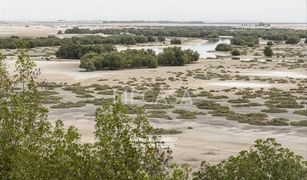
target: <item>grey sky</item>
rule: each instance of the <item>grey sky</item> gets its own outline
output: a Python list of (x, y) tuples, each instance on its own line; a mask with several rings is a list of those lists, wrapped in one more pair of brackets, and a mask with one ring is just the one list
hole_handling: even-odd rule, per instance
[(0, 20), (21, 20), (25, 21), (36, 20), (56, 20), (60, 19), (69, 20), (164, 20), (187, 21), (196, 21), (198, 20), (208, 22), (259, 22), (306, 22), (306, 0), (0, 0)]

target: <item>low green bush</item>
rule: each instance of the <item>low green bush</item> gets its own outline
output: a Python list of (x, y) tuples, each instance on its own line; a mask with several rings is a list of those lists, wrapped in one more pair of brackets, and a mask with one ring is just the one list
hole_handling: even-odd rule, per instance
[(287, 110), (274, 107), (272, 107), (270, 108), (261, 110), (261, 112), (268, 113), (284, 113), (289, 112)]
[(305, 110), (299, 110), (292, 112), (295, 114), (302, 115), (303, 116), (307, 116), (307, 109)]
[(72, 102), (65, 102), (61, 103), (51, 106), (51, 108), (56, 109), (66, 109), (75, 108), (79, 108), (87, 105), (83, 102), (81, 101), (79, 102), (74, 103)]
[(166, 135), (170, 134), (168, 135), (175, 134), (180, 134), (183, 132), (178, 130), (173, 129), (169, 129), (157, 128), (157, 130), (156, 128), (152, 134), (157, 135)]
[(174, 113), (180, 115), (175, 118), (180, 119), (194, 119), (198, 117), (196, 115), (199, 113), (195, 112), (189, 111), (181, 109), (177, 109), (172, 112)]
[(234, 49), (231, 51), (231, 55), (234, 56), (240, 56), (241, 54), (241, 53), (238, 49)]

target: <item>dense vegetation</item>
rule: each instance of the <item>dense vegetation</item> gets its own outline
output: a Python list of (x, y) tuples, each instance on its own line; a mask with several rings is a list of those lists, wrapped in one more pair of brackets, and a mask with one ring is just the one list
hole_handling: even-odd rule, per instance
[(118, 98), (115, 103), (106, 105), (97, 109), (95, 117), (95, 143), (81, 144), (79, 141), (81, 137), (75, 127), (64, 128), (63, 122), (59, 119), (53, 126), (48, 120), (48, 111), (41, 103), (40, 85), (35, 79), (36, 72), (34, 62), (30, 60), (29, 56), (24, 50), (20, 50), (16, 66), (16, 76), (9, 76), (3, 58), (0, 53), (0, 154), (0, 179), (112, 179), (158, 179), (165, 180), (210, 179), (307, 179), (307, 162), (289, 150), (281, 147), (274, 139), (262, 140), (257, 140), (255, 145), (248, 151), (243, 151), (238, 155), (216, 165), (210, 165), (204, 161), (199, 171), (192, 174), (189, 165), (170, 165), (171, 151), (167, 148), (162, 148), (159, 136), (152, 136), (154, 131), (140, 108), (135, 117), (128, 116), (124, 106)]
[(199, 60), (199, 54), (191, 50), (183, 50), (179, 47), (171, 47), (169, 48), (165, 48), (162, 53), (160, 53), (157, 57), (154, 51), (150, 50), (128, 50), (119, 52), (115, 51), (114, 52), (98, 53), (89, 53), (82, 57), (80, 67), (86, 69), (87, 71), (104, 70), (113, 70), (133, 68), (147, 67), (148, 68), (155, 68), (159, 65), (177, 66), (181, 66)]
[(181, 50), (181, 48), (179, 47), (169, 47), (163, 49), (163, 52), (158, 55), (158, 63), (159, 65), (168, 66), (182, 66), (199, 60), (200, 55), (198, 52), (190, 50), (191, 49), (185, 50)]
[(298, 44), (300, 41), (302, 39), (298, 36), (294, 35), (290, 37), (286, 40), (286, 44)]
[(114, 70), (132, 68), (146, 67), (151, 68), (156, 68), (158, 64), (157, 59), (157, 58), (154, 52), (150, 50), (144, 51), (146, 50), (128, 50), (119, 52), (116, 51), (108, 53), (100, 53), (102, 54), (94, 53), (90, 53), (81, 58), (81, 62), (80, 67), (86, 69), (87, 71), (106, 70)]
[(225, 52), (230, 51), (232, 50), (232, 49), (231, 45), (223, 43), (222, 44), (218, 44), (215, 49), (217, 51), (227, 51)]
[(10, 37), (6, 38), (0, 38), (0, 49), (6, 49), (27, 48), (41, 47), (48, 46), (58, 46), (72, 42), (78, 44), (84, 45), (107, 44), (117, 44), (134, 45), (138, 43), (145, 43), (153, 41), (156, 41), (156, 38), (148, 37), (144, 36), (126, 35), (121, 35), (104, 37), (96, 35), (88, 35), (90, 36), (79, 37), (65, 38), (61, 39), (54, 36), (50, 36), (42, 38), (22, 38), (15, 36)]
[(232, 40), (231, 38), (231, 44), (236, 45), (244, 46), (248, 46), (252, 47), (258, 44), (259, 44), (259, 38), (256, 36), (234, 36)]
[(120, 35), (118, 34), (126, 33), (138, 35), (151, 36), (160, 36), (181, 37), (186, 37), (209, 38), (217, 38), (220, 36), (253, 36), (274, 41), (282, 41), (287, 40), (291, 37), (295, 36), (301, 38), (306, 38), (307, 32), (303, 30), (279, 29), (247, 29), (241, 28), (219, 27), (211, 27), (205, 26), (201, 27), (185, 26), (178, 26), (174, 27), (139, 28), (105, 29), (98, 29), (94, 30), (84, 29), (75, 28), (66, 30), (65, 33), (70, 33), (77, 34), (81, 33), (92, 34), (100, 33), (109, 34), (115, 34)]
[(307, 179), (307, 162), (302, 160), (303, 158), (295, 155), (287, 149), (282, 147), (273, 139), (268, 139), (266, 140), (257, 140), (255, 145), (251, 147), (249, 151), (243, 151), (236, 157), (231, 157), (227, 160), (220, 163), (212, 166), (205, 162), (202, 163), (201, 168), (198, 172), (194, 173), (194, 180), (202, 180), (219, 179), (223, 180), (234, 179), (253, 179), (257, 180), (264, 179), (277, 179), (281, 180), (296, 179)]
[(65, 30), (65, 34), (93, 34), (93, 33), (90, 29), (86, 28), (81, 28), (81, 29), (77, 27), (73, 27), (72, 29), (67, 29)]
[(96, 53), (101, 53), (114, 51), (116, 50), (115, 46), (109, 44), (101, 45), (82, 45), (78, 43), (70, 42), (68, 42), (60, 46), (56, 53), (57, 58), (64, 59), (79, 59), (86, 54), (91, 52)]
[(60, 46), (63, 40), (54, 36), (51, 36), (39, 38), (21, 38), (17, 36), (11, 36), (13, 37), (4, 38), (0, 38), (0, 48), (3, 49), (15, 49), (23, 47), (30, 48), (48, 46)]
[[(280, 29), (246, 29), (223, 27), (194, 27), (178, 26), (176, 27), (134, 28), (112, 29), (98, 29), (94, 30), (77, 28), (67, 29), (64, 33), (71, 34), (91, 34), (102, 33), (116, 36), (103, 37), (94, 35), (90, 35), (82, 37), (65, 38), (63, 39), (52, 36), (37, 38), (22, 38), (15, 36), (4, 38), (0, 38), (0, 49), (14, 49), (22, 47), (30, 48), (48, 46), (59, 46), (71, 40), (76, 41), (83, 45), (104, 44), (133, 44), (159, 41), (164, 43), (165, 39), (164, 36), (175, 37), (186, 37), (209, 38), (217, 38), (220, 36), (232, 36), (237, 37), (233, 44), (238, 45), (248, 45), (252, 46), (259, 43), (252, 37), (256, 37), (266, 39), (273, 41), (285, 41), (290, 44), (297, 44), (301, 38), (306, 38), (307, 31), (302, 30)], [(124, 35), (129, 33), (133, 35)]]
[(162, 36), (158, 36), (157, 39), (159, 42), (165, 42), (166, 40), (166, 38)]

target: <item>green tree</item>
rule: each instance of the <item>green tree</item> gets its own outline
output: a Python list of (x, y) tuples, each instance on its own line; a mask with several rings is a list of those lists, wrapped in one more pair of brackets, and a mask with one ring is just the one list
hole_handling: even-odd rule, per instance
[(237, 49), (233, 49), (231, 52), (232, 56), (240, 56), (241, 54), (241, 52)]
[(295, 44), (299, 43), (301, 39), (299, 38), (301, 37), (293, 35), (291, 36), (286, 40), (286, 44)]
[(170, 41), (171, 44), (175, 44), (178, 45), (182, 44), (182, 40), (178, 38), (172, 38)]
[(179, 66), (183, 66), (185, 61), (183, 52), (182, 52), (180, 47), (174, 47), (172, 48), (167, 48), (163, 49), (163, 53), (161, 53), (158, 55), (158, 59), (159, 65), (164, 65)]
[(154, 56), (148, 56), (148, 60), (147, 58), (148, 64), (148, 68), (157, 68), (158, 66), (158, 62), (156, 57)]
[(58, 57), (56, 58), (69, 59), (80, 59), (82, 56), (82, 46), (78, 43), (77, 43), (70, 41), (60, 46), (60, 47), (57, 51), (55, 55)]
[(191, 49), (185, 50), (181, 50), (181, 47), (169, 47), (163, 49), (163, 52), (158, 55), (158, 61), (159, 65), (172, 66), (182, 66), (199, 60), (199, 56), (200, 56), (198, 52), (190, 50)]
[(66, 131), (63, 127), (63, 123), (59, 120), (54, 130), (47, 118), (47, 109), (41, 103), (41, 99), (38, 88), (39, 84), (35, 81), (37, 72), (35, 69), (35, 64), (30, 59), (28, 53), (24, 50), (20, 50), (16, 64), (16, 75), (11, 79), (9, 77), (2, 60), (0, 62), (0, 79), (1, 83), (0, 90), (0, 170), (0, 179), (49, 179), (53, 177), (63, 178), (72, 177), (76, 177), (82, 166), (82, 161), (77, 152), (82, 152), (82, 145), (76, 144), (79, 136), (74, 127), (70, 128)]
[(272, 57), (273, 55), (273, 50), (268, 46), (266, 47), (265, 47), (264, 51), (264, 55), (268, 57)]
[(228, 51), (231, 51), (232, 49), (231, 45), (223, 43), (219, 44), (218, 44), (215, 49), (217, 51), (226, 51), (224, 52)]
[(99, 176), (103, 179), (121, 179), (125, 176), (125, 179), (141, 179), (145, 177), (152, 179), (153, 178), (162, 178), (166, 177), (167, 163), (170, 157), (169, 155), (169, 151), (161, 151), (157, 137), (150, 138), (150, 134), (154, 131), (141, 110), (135, 119), (128, 116), (124, 107), (118, 100), (117, 103), (113, 105), (106, 105), (102, 108), (97, 109), (96, 114), (96, 131), (95, 133), (97, 142), (95, 143), (97, 160), (97, 164), (103, 164), (103, 166), (97, 166), (93, 173), (100, 173)]
[(158, 36), (157, 40), (160, 42), (165, 42), (166, 41), (165, 37), (164, 37), (160, 35), (161, 36)]
[(156, 42), (157, 41), (156, 37), (152, 36), (147, 36), (147, 41), (150, 42)]
[(3, 58), (0, 54), (0, 167), (0, 179), (118, 179), (175, 179), (172, 177), (185, 177), (187, 172), (187, 168), (177, 168), (171, 169), (169, 162), (171, 152), (166, 148), (160, 148), (159, 137), (151, 136), (153, 129), (144, 115), (143, 111), (139, 110), (139, 114), (134, 118), (128, 116), (124, 107), (118, 98), (114, 104), (110, 104), (98, 109), (96, 113), (96, 140), (94, 144), (79, 144), (80, 136), (75, 127), (70, 127), (66, 130), (61, 120), (58, 120), (53, 126), (48, 120), (48, 111), (41, 103), (41, 97), (39, 91), (39, 84), (36, 80), (35, 64), (30, 59), (28, 53), (24, 50), (20, 50), (16, 67), (16, 75), (11, 78), (8, 73), (4, 64)]
[(284, 148), (273, 139), (268, 139), (266, 140), (257, 140), (254, 146), (248, 151), (243, 151), (236, 157), (231, 157), (227, 160), (220, 163), (216, 165), (210, 165), (204, 161), (202, 164), (200, 170), (194, 173), (194, 178), (195, 180), (228, 179), (252, 179), (256, 180), (261, 179), (274, 179), (278, 180), (299, 179), (307, 179), (307, 162), (303, 160), (301, 156), (296, 155), (288, 149)]

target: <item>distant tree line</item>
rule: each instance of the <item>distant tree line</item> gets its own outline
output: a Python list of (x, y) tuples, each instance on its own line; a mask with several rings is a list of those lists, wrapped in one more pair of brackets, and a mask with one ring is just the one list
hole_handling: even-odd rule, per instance
[(291, 38), (295, 37), (296, 38), (306, 38), (307, 34), (306, 30), (279, 29), (246, 29), (240, 28), (204, 26), (201, 27), (197, 26), (177, 26), (175, 27), (159, 27), (151, 28), (153, 27), (147, 28), (126, 28), (118, 29), (120, 28), (112, 29), (97, 29), (93, 30), (87, 29), (81, 29), (76, 27), (71, 29), (67, 29), (64, 33), (71, 34), (95, 34), (99, 33), (108, 34), (118, 35), (127, 33), (130, 34), (149, 36), (157, 36), (180, 37), (184, 37), (207, 38), (217, 38), (220, 36), (256, 36), (256, 37), (274, 41), (286, 41)]
[(102, 53), (107, 52), (116, 51), (116, 47), (115, 46), (111, 44), (97, 45), (82, 45), (79, 43), (75, 43), (71, 41), (60, 46), (60, 47), (56, 52), (56, 57), (60, 59), (79, 59), (86, 54), (91, 52), (96, 53)]
[(65, 34), (96, 34), (92, 32), (94, 31), (93, 29), (93, 31), (88, 28), (84, 28), (74, 27), (70, 29), (66, 29), (65, 32), (64, 30)]
[(72, 42), (83, 45), (106, 44), (117, 44), (134, 45), (138, 43), (142, 43), (155, 42), (158, 40), (156, 38), (149, 36), (148, 37), (140, 35), (120, 35), (104, 37), (96, 35), (91, 35), (82, 37), (63, 38), (63, 39), (53, 36), (44, 37), (38, 38), (21, 38), (17, 36), (14, 36), (6, 38), (0, 38), (0, 49), (6, 49), (29, 48), (40, 47), (53, 46), (58, 46)]
[(103, 33), (115, 36), (101, 37), (103, 36), (92, 35), (81, 37), (63, 38), (63, 39), (52, 36), (36, 38), (22, 38), (15, 36), (4, 38), (0, 38), (0, 49), (14, 49), (23, 47), (26, 48), (42, 47), (47, 46), (59, 46), (66, 42), (71, 40), (75, 41), (79, 41), (79, 43), (85, 45), (100, 44), (104, 44), (108, 43), (113, 44), (127, 44), (132, 45), (138, 43), (157, 42), (155, 41), (164, 42), (166, 37), (184, 37), (207, 38), (217, 38), (220, 36), (230, 36), (239, 37), (235, 44), (242, 44), (247, 45), (258, 44), (253, 41), (252, 43), (242, 42), (242, 37), (256, 37), (274, 41), (285, 41), (289, 44), (295, 44), (299, 42), (301, 38), (306, 38), (307, 31), (302, 30), (280, 29), (246, 29), (223, 27), (189, 27), (182, 26), (178, 27), (167, 27), (145, 28), (134, 28), (112, 29), (99, 29), (95, 30), (75, 28), (66, 30), (65, 33), (82, 34), (90, 34)]
[(17, 36), (10, 36), (12, 37), (4, 38), (0, 38), (0, 49), (15, 49), (24, 47), (25, 48), (30, 48), (48, 46), (58, 46), (62, 44), (63, 40), (54, 36), (43, 37), (37, 38), (21, 38)]
[(127, 50), (119, 52), (115, 51), (111, 52), (99, 53), (89, 53), (83, 56), (81, 59), (80, 67), (88, 71), (105, 70), (114, 70), (123, 69), (144, 67), (151, 68), (155, 68), (160, 65), (167, 66), (182, 66), (199, 60), (199, 53), (191, 50), (183, 50), (179, 47), (170, 47), (164, 49), (162, 53), (156, 55), (154, 51), (150, 49), (148, 50)]

